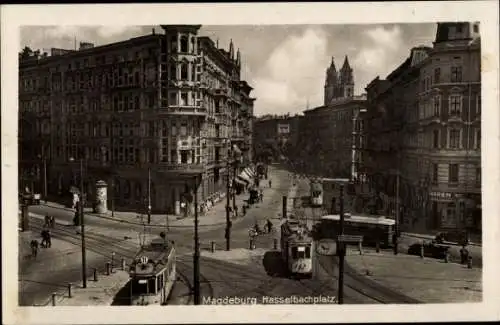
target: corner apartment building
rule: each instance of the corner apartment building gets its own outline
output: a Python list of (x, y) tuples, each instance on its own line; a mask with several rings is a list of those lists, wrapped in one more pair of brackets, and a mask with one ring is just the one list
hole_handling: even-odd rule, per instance
[[(381, 195), (385, 212), (393, 214), (398, 196), (402, 214), (400, 221), (404, 227), (414, 229), (443, 229), (458, 228), (481, 229), (481, 104), (479, 23), (438, 23), (435, 41), (432, 48), (421, 47), (412, 49), (410, 57), (384, 80), (376, 79), (367, 86), (368, 99), (367, 136), (370, 140), (367, 164), (370, 182)], [(399, 174), (399, 194), (396, 182)]]
[(39, 170), (44, 160), (47, 164), (47, 179), (49, 194), (67, 193), (71, 185), (79, 185), (79, 160), (83, 160), (83, 177), (87, 193), (93, 198), (97, 179), (108, 183), (108, 200), (113, 196), (115, 206), (143, 210), (147, 205), (148, 173), (151, 177), (150, 195), (153, 211), (180, 214), (187, 212), (191, 207), (195, 175), (201, 183), (197, 190), (200, 203), (208, 199), (216, 193), (225, 191), (229, 155), (236, 151), (243, 153), (243, 164), (249, 164), (251, 157), (251, 127), (254, 99), (250, 97), (251, 87), (240, 79), (241, 55), (231, 42), (228, 50), (219, 49), (210, 38), (198, 36), (200, 25), (162, 25), (163, 34), (156, 33), (98, 47), (84, 42), (77, 51), (53, 49), (51, 56), (25, 52), (20, 54), (19, 77), (20, 149), (20, 174), (40, 185), (44, 179)]
[(363, 149), (365, 141), (363, 116), (365, 111), (366, 95), (354, 96), (354, 86), (353, 71), (346, 56), (342, 67), (338, 73), (333, 59), (326, 72), (325, 91), (325, 105), (304, 111), (304, 116), (301, 126), (298, 146), (303, 154), (298, 157), (302, 172), (324, 177), (345, 178), (356, 180), (364, 180)]

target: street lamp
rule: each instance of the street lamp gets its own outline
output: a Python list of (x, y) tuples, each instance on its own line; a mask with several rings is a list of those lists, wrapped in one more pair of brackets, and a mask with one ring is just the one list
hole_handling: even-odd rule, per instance
[(46, 157), (43, 155), (38, 155), (38, 158), (41, 159), (42, 159), (43, 163), (44, 183), (43, 191), (44, 197), (45, 202), (47, 202), (47, 170)]
[[(85, 240), (84, 217), (84, 204), (83, 199), (84, 201), (83, 190), (83, 159), (80, 159), (80, 202), (79, 207), (80, 211), (79, 211), (81, 231), (81, 236), (82, 258), (82, 284), (83, 288), (87, 288), (86, 265), (86, 253)], [(77, 159), (74, 158), (70, 158), (70, 161), (73, 162)]]
[(339, 258), (339, 264), (338, 287), (338, 304), (343, 304), (344, 293), (343, 291), (344, 273), (345, 249), (345, 243), (341, 240), (344, 233), (344, 186), (351, 181), (348, 179), (337, 179), (336, 181), (339, 185), (339, 203), (340, 207), (339, 211), (340, 215), (339, 235), (340, 235), (337, 239), (337, 250)]

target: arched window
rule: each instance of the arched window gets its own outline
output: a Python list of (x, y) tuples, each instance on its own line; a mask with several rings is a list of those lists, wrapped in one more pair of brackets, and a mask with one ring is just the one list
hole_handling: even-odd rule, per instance
[(176, 64), (171, 62), (170, 65), (170, 79), (173, 80), (177, 80), (177, 69)]
[(180, 43), (180, 52), (184, 53), (188, 53), (189, 49), (188, 37), (186, 36), (181, 36)]
[(181, 66), (181, 78), (179, 79), (184, 80), (188, 80), (188, 64), (186, 63), (182, 63)]
[(171, 52), (175, 53), (176, 51), (177, 53), (177, 35), (173, 35), (172, 37), (171, 35), (170, 42), (170, 46)]
[(195, 37), (191, 37), (191, 52), (194, 53), (195, 53)]

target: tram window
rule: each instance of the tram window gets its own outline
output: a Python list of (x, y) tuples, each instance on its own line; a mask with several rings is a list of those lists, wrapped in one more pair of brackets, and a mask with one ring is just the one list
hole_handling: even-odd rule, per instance
[(156, 277), (150, 277), (152, 278), (148, 279), (148, 286), (149, 294), (155, 294), (156, 292)]
[(305, 252), (305, 258), (310, 258), (311, 256), (311, 247), (309, 246), (307, 246)]
[(148, 284), (146, 279), (136, 279), (132, 284), (132, 293), (135, 295), (139, 295), (148, 294), (148, 288), (147, 286)]
[(157, 289), (160, 290), (163, 288), (163, 274), (161, 274), (157, 276)]
[(313, 190), (312, 195), (314, 198), (318, 198), (320, 196), (321, 192), (322, 191), (314, 191)]
[(291, 249), (292, 255), (292, 259), (296, 259), (297, 257), (297, 247), (292, 247)]

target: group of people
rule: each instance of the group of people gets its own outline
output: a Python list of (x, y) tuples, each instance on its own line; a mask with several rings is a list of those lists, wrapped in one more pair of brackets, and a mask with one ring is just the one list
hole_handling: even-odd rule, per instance
[(262, 230), (257, 221), (255, 222), (254, 226), (250, 229), (249, 233), (250, 237), (255, 237), (261, 234), (266, 233), (271, 233), (273, 229), (273, 225), (270, 219), (267, 219), (264, 228), (264, 230)]
[(42, 239), (40, 244), (37, 239), (35, 239), (31, 240), (30, 245), (32, 256), (32, 257), (36, 258), (38, 253), (39, 247), (46, 248), (50, 248), (51, 246), (51, 233), (49, 228), (54, 228), (55, 223), (55, 219), (54, 217), (47, 214), (44, 219), (44, 225), (42, 230), (40, 234)]

